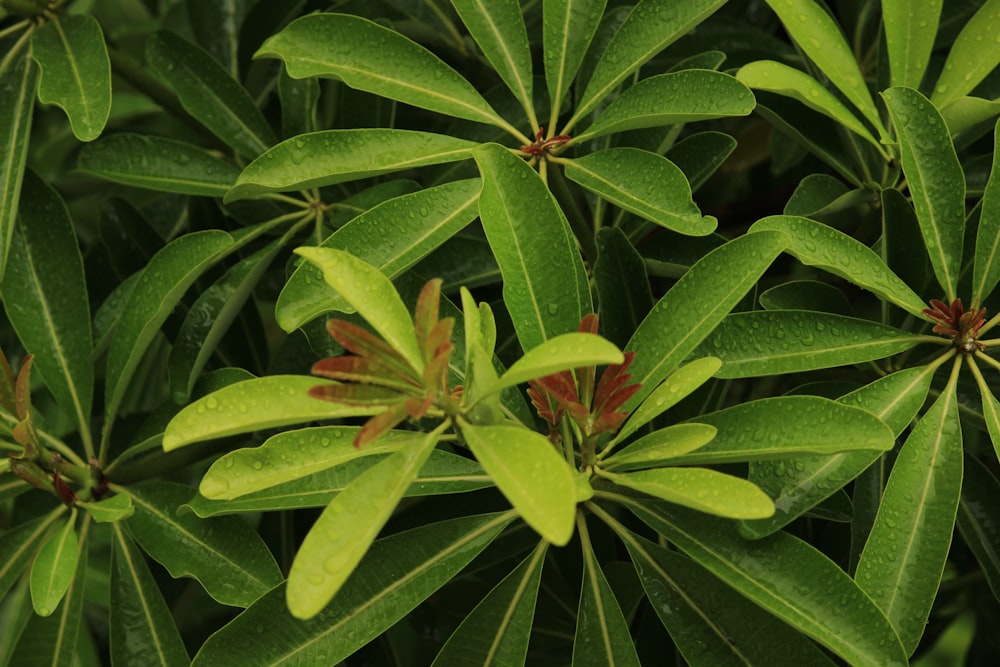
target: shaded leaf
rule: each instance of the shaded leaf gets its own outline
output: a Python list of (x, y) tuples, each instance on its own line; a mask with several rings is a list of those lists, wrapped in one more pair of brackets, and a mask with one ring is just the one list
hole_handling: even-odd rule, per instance
[(513, 386), (542, 376), (585, 366), (609, 364), (623, 364), (624, 357), (614, 344), (597, 335), (585, 333), (567, 333), (549, 339), (527, 352), (510, 366), (499, 378), (498, 384), (489, 387), (488, 391), (495, 391), (509, 386)]
[(597, 294), (603, 335), (620, 347), (626, 345), (629, 337), (653, 306), (653, 299), (643, 259), (623, 232), (617, 228), (603, 227), (595, 234), (598, 254), (593, 267), (593, 277)]
[(0, 99), (0, 144), (6, 148), (0, 155), (0, 280), (4, 275), (11, 238), (14, 230), (31, 129), (38, 74), (38, 70), (30, 57), (29, 49), (22, 46), (20, 52), (9, 51), (6, 55), (8, 65), (0, 71), (0, 89), (7, 91)]
[(76, 513), (74, 510), (64, 524), (49, 536), (41, 547), (32, 564), (30, 578), (30, 590), (34, 610), (39, 616), (46, 617), (53, 613), (72, 583), (75, 575), (80, 554), (80, 547), (75, 528)]
[(553, 114), (550, 129), (555, 130), (555, 122), (566, 94), (576, 75), (603, 16), (607, 0), (550, 0), (543, 3), (543, 53), (545, 77), (550, 99), (550, 108)]
[(989, 178), (983, 196), (975, 249), (972, 295), (972, 305), (980, 305), (1000, 281), (1000, 149), (1000, 121), (994, 128), (994, 145), (993, 162)]
[(46, 516), (35, 519), (4, 532), (3, 538), (0, 542), (0, 597), (5, 596), (14, 585), (18, 578), (30, 563), (43, 539), (54, 521), (61, 515), (65, 508), (59, 507)]
[(983, 3), (954, 40), (943, 68), (934, 88), (934, 93), (931, 99), (939, 109), (971, 91), (1000, 64), (1000, 44), (996, 40), (996, 35), (1000, 33), (1000, 0), (988, 0)]

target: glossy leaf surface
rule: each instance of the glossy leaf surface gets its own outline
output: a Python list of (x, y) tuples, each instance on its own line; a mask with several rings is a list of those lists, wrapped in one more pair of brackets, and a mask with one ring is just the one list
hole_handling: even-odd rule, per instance
[(952, 101), (970, 92), (1000, 64), (1000, 44), (995, 40), (1000, 31), (1000, 0), (987, 0), (966, 24), (954, 41), (945, 63), (944, 68), (935, 85), (932, 101), (938, 108), (942, 108)]
[(605, 472), (601, 475), (617, 484), (652, 496), (702, 512), (733, 519), (757, 519), (769, 517), (774, 513), (774, 503), (757, 487), (748, 481), (709, 469), (686, 467), (682, 468), (663, 468), (637, 471), (621, 474)]
[(490, 389), (497, 390), (504, 387), (513, 386), (545, 375), (590, 365), (621, 364), (624, 360), (622, 353), (612, 343), (597, 335), (577, 332), (564, 334), (549, 339), (527, 352), (510, 366), (500, 377), (498, 383)]
[(882, 0), (883, 27), (888, 55), (891, 78), (891, 85), (919, 88), (928, 64), (937, 31), (941, 13), (942, 0), (929, 0), (915, 4), (902, 0)]
[(53, 613), (72, 583), (75, 575), (80, 554), (79, 542), (75, 529), (76, 512), (72, 512), (70, 516), (44, 543), (32, 563), (30, 578), (30, 590), (34, 610), (40, 616), (48, 616)]
[(1000, 144), (1000, 121), (994, 127), (994, 147), (993, 162), (989, 178), (983, 195), (981, 212), (977, 234), (974, 263), (972, 305), (979, 305), (993, 290), (1000, 281), (1000, 151), (995, 150)]
[(10, 52), (6, 67), (0, 70), (0, 89), (7, 91), (0, 99), (0, 142), (5, 148), (0, 157), (0, 280), (5, 270), (8, 252), (17, 216), (21, 185), (24, 173), (37, 84), (38, 71), (25, 46), (19, 54)]
[(604, 461), (602, 467), (608, 470), (618, 471), (654, 467), (698, 449), (708, 443), (715, 437), (717, 431), (714, 426), (692, 423), (684, 423), (661, 428), (637, 440)]
[(574, 79), (600, 23), (607, 0), (549, 0), (543, 3), (543, 53), (545, 77), (550, 99), (550, 107), (556, 115), (563, 99)]
[(61, 511), (56, 511), (43, 518), (39, 518), (6, 531), (0, 541), (0, 595), (5, 595), (14, 585), (21, 574), (29, 565), (52, 523), (59, 517)]

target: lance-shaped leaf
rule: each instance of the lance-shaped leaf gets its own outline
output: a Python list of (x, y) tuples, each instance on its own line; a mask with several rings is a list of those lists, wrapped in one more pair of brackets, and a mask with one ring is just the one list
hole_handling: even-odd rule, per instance
[(113, 528), (111, 575), (110, 582), (111, 592), (109, 633), (110, 653), (116, 664), (140, 664), (167, 667), (190, 664), (190, 659), (169, 609), (140, 551), (118, 523)]
[[(478, 214), (478, 200), (481, 183), (477, 178), (450, 183), (394, 197), (371, 208), (345, 224), (326, 239), (320, 246), (346, 251), (370, 264), (390, 279), (395, 279), (473, 221)], [(351, 307), (340, 294), (325, 284), (320, 270), (308, 261), (298, 266), (281, 291), (275, 306), (275, 316), (279, 325), (287, 332), (291, 332), (324, 313), (331, 311), (352, 311)]]
[(716, 326), (755, 283), (782, 250), (787, 239), (782, 233), (772, 232), (741, 236), (710, 252), (696, 262), (656, 305), (632, 336), (626, 351), (636, 351), (636, 357), (631, 367), (633, 381), (643, 386), (625, 405), (625, 409), (631, 409), (643, 399), (705, 339), (711, 335)]
[(802, 71), (772, 60), (754, 61), (744, 66), (736, 73), (736, 78), (752, 89), (766, 90), (789, 97), (826, 116), (865, 139), (883, 153), (883, 147), (862, 122), (832, 93), (825, 88), (815, 79)]
[(1000, 121), (994, 128), (994, 145), (993, 162), (989, 179), (984, 191), (976, 242), (973, 276), (973, 292), (972, 305), (979, 305), (993, 290), (1000, 279), (1000, 149)]
[(128, 528), (146, 552), (165, 567), (173, 577), (192, 577), (198, 580), (212, 598), (223, 604), (246, 607), (282, 581), (281, 573), (270, 552), (255, 530), (237, 517), (198, 518), (192, 514), (178, 514), (176, 509), (190, 498), (193, 490), (187, 486), (165, 482), (150, 482), (128, 488), (136, 512), (127, 522)]
[(955, 299), (958, 277), (961, 268), (965, 219), (965, 179), (946, 125), (940, 114), (931, 103), (917, 91), (907, 88), (892, 88), (882, 93), (898, 135), (903, 170), (934, 272), (948, 302)]
[(746, 116), (754, 109), (755, 101), (753, 94), (745, 85), (730, 75), (708, 70), (683, 70), (677, 72), (659, 75), (644, 79), (628, 89), (602, 110), (593, 124), (585, 131), (574, 137), (574, 142), (582, 142), (615, 132), (736, 116)]
[(878, 131), (881, 137), (885, 135), (878, 112), (853, 53), (836, 22), (827, 11), (814, 0), (765, 0), (771, 9), (777, 14), (785, 28), (800, 48)]
[(887, 451), (895, 441), (891, 429), (873, 415), (861, 409), (816, 396), (785, 396), (756, 400), (697, 417), (697, 422), (715, 427), (719, 431), (713, 441), (693, 452), (674, 459), (677, 464), (718, 463), (779, 458), (797, 454), (830, 454), (842, 451), (865, 450)]
[(555, 130), (555, 122), (565, 96), (576, 75), (603, 16), (607, 0), (550, 0), (543, 3), (543, 52), (545, 76), (552, 113), (551, 129)]
[(575, 331), (584, 314), (593, 311), (590, 292), (579, 251), (562, 211), (537, 173), (520, 158), (498, 144), (486, 144), (473, 153), (483, 175), (483, 187), (479, 202), (482, 224), (503, 276), (505, 305), (510, 313), (522, 348), (527, 351), (553, 336)]
[(422, 437), (415, 437), (406, 445), (362, 474), (330, 503), (313, 525), (300, 546), (290, 571), (285, 592), (289, 610), (293, 616), (302, 619), (312, 619), (334, 598), (363, 557), (435, 446), (444, 426)]
[(920, 87), (928, 64), (938, 28), (943, 0), (928, 0), (924, 2), (912, 3), (905, 0), (882, 0), (882, 22), (889, 61), (892, 86), (904, 86), (916, 89)]
[(36, 91), (38, 71), (31, 58), (25, 43), (18, 54), (12, 51), (5, 55), (7, 66), (0, 70), (0, 89), (6, 91), (0, 99), (0, 145), (5, 147), (0, 156), (0, 279), (2, 279), (6, 265), (8, 252), (18, 212), (21, 185), (24, 173)]
[(150, 67), (177, 95), (184, 109), (226, 144), (248, 157), (257, 157), (275, 142), (274, 134), (248, 92), (227, 70), (200, 47), (169, 31), (159, 31), (146, 44), (146, 58)]
[(204, 196), (223, 197), (239, 176), (239, 170), (212, 153), (194, 145), (161, 137), (124, 133), (118, 133), (84, 147), (79, 158), (80, 170), (117, 183), (166, 192)]
[(27, 172), (24, 179), (19, 210), (19, 221), (12, 239), (6, 272), (1, 283), (6, 313), (24, 346), (34, 357), (34, 364), (61, 407), (88, 439), (94, 379), (90, 358), (92, 350), (89, 305), (79, 244), (67, 209), (57, 192), (32, 172)]
[(619, 346), (624, 346), (634, 331), (653, 306), (653, 299), (643, 259), (624, 232), (617, 228), (603, 227), (595, 234), (598, 254), (593, 267), (593, 278), (598, 297), (599, 313), (604, 336)]
[(504, 495), (527, 523), (548, 541), (558, 546), (566, 545), (572, 535), (576, 503), (576, 487), (573, 470), (544, 436), (525, 428), (505, 425), (479, 426), (461, 423), (461, 432), (470, 449)]
[(712, 216), (703, 216), (691, 197), (690, 186), (683, 172), (668, 159), (654, 153), (633, 148), (611, 148), (571, 160), (565, 166), (566, 177), (612, 203), (666, 228), (688, 235), (700, 236), (709, 234), (715, 230), (718, 221)]
[(626, 78), (663, 49), (703, 21), (724, 4), (726, 0), (642, 0), (633, 9), (609, 42), (589, 79), (587, 86), (567, 127), (574, 125), (616, 89)]
[(928, 337), (910, 333), (873, 321), (820, 312), (782, 310), (735, 313), (725, 318), (701, 349), (702, 354), (712, 354), (723, 360), (723, 366), (716, 376), (726, 378), (751, 377), (804, 371), (858, 363), (884, 358), (911, 348), (920, 343), (927, 342)]
[(669, 462), (673, 459), (698, 449), (708, 443), (715, 437), (717, 431), (714, 426), (692, 423), (682, 423), (659, 429), (641, 438), (602, 462), (602, 469), (618, 472), (659, 466)]
[(53, 522), (58, 518), (65, 508), (61, 507), (46, 516), (31, 521), (6, 531), (0, 541), (0, 596), (5, 596), (31, 561)]
[(621, 486), (702, 512), (733, 519), (759, 519), (771, 516), (776, 511), (770, 498), (751, 482), (713, 470), (700, 468), (658, 468), (620, 474), (601, 471), (598, 474)]
[(129, 518), (134, 512), (134, 507), (129, 496), (125, 494), (118, 494), (97, 502), (77, 501), (76, 505), (86, 510), (94, 521), (100, 523), (113, 523)]
[(294, 191), (324, 186), (417, 167), (469, 159), (477, 143), (462, 139), (420, 131), (385, 129), (365, 129), (361, 130), (328, 130), (299, 136), (277, 144), (246, 167), (225, 199), (226, 203), (268, 192)]
[(526, 112), (530, 125), (535, 128), (538, 124), (533, 105), (532, 58), (520, 2), (516, 0), (452, 0), (452, 4), (471, 35), (487, 59)]
[(960, 503), (957, 515), (957, 525), (964, 540), (974, 554), (995, 598), (1000, 599), (1000, 524), (997, 519), (1000, 515), (1000, 484), (988, 467), (974, 457), (966, 457), (965, 461)]
[(234, 78), (239, 78), (239, 41), (242, 24), (251, 4), (243, 0), (220, 0), (216, 2), (207, 3), (196, 0), (185, 0), (185, 5), (190, 21), (192, 31), (199, 44)]
[[(276, 588), (216, 633), (203, 644), (193, 664), (198, 667), (209, 667), (228, 663), (266, 664), (276, 667), (311, 664), (335, 664), (346, 658), (390, 627), (454, 576), (488, 545), (515, 516), (513, 512), (468, 517), (427, 525), (377, 540), (329, 607), (310, 620), (295, 619), (286, 608), (284, 586)], [(267, 633), (256, 630), (267, 627)]]
[(934, 89), (932, 100), (936, 107), (940, 109), (971, 91), (1000, 64), (1000, 43), (995, 40), (1000, 31), (1000, 0), (987, 0), (972, 17), (955, 39)]
[(544, 560), (549, 543), (542, 542), (467, 615), (436, 656), (432, 667), (461, 667), (490, 664), (523, 664), (526, 656)]
[[(997, 116), (1000, 112), (1000, 100), (988, 100), (975, 97), (963, 96), (941, 110), (942, 116), (945, 120), (950, 134), (954, 137), (971, 129), (975, 132), (975, 126)], [(964, 140), (964, 134), (962, 138), (957, 138), (958, 142)]]
[(893, 466), (871, 531), (859, 561), (855, 577), (858, 583), (890, 619), (908, 655), (915, 650), (923, 633), (940, 582), (951, 543), (962, 484), (963, 454), (957, 395), (952, 381), (911, 432)]
[(731, 522), (681, 508), (617, 496), (615, 500), (625, 505), (644, 522), (724, 582), (759, 606), (815, 640), (851, 664), (890, 665), (901, 667), (907, 664), (906, 655), (885, 615), (842, 569), (809, 544), (783, 532), (750, 544), (738, 536)]
[(614, 344), (597, 335), (577, 332), (559, 335), (546, 341), (527, 352), (504, 372), (500, 377), (497, 384), (487, 390), (493, 391), (512, 386), (546, 375), (585, 366), (608, 364), (623, 364), (624, 357)]
[(80, 547), (75, 529), (76, 511), (74, 510), (62, 526), (52, 533), (42, 546), (32, 564), (30, 578), (30, 591), (34, 610), (40, 616), (48, 616), (52, 614), (69, 588), (74, 578), (80, 554)]
[(31, 52), (41, 71), (38, 90), (39, 101), (58, 106), (65, 111), (74, 134), (80, 141), (91, 141), (99, 136), (105, 126), (111, 110), (111, 69), (103, 34), (99, 23), (94, 17), (83, 15), (54, 16), (32, 35)]
[(765, 217), (751, 227), (751, 231), (771, 230), (785, 232), (790, 240), (786, 251), (808, 266), (816, 266), (850, 281), (918, 316), (926, 306), (925, 302), (896, 275), (875, 252), (855, 239), (827, 225), (799, 216), (782, 215)]
[(176, 239), (160, 250), (144, 269), (130, 293), (112, 339), (107, 361), (105, 401), (106, 431), (126, 391), (135, 369), (156, 333), (191, 284), (223, 254), (232, 248), (234, 239), (227, 233), (214, 229), (187, 234)]

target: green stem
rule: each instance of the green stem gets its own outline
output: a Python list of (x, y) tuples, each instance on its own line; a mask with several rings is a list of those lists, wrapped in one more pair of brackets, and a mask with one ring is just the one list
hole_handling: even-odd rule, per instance
[(0, 62), (0, 73), (5, 72), (11, 61), (25, 46), (34, 29), (34, 25), (30, 25), (23, 35), (21, 35), (10, 50)]
[(30, 26), (31, 22), (28, 20), (23, 20), (1, 30), (0, 31), (0, 40), (1, 40), (19, 30)]
[(261, 196), (260, 199), (264, 199), (282, 202), (301, 208), (308, 208), (312, 205), (310, 201), (289, 196), (278, 193), (269, 193)]

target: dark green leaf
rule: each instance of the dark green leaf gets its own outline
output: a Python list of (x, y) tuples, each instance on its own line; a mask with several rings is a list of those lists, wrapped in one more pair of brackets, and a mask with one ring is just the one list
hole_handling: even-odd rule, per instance
[(602, 334), (620, 347), (626, 345), (632, 333), (654, 305), (652, 295), (642, 258), (622, 231), (616, 228), (602, 228), (596, 234), (598, 253), (593, 269), (593, 277), (598, 298)]
[(63, 525), (50, 534), (36, 556), (32, 564), (30, 578), (30, 587), (33, 606), (36, 613), (40, 616), (47, 617), (53, 613), (72, 583), (75, 575), (80, 554), (80, 546), (75, 529), (77, 512), (74, 510)]
[(49, 528), (65, 509), (61, 507), (46, 516), (21, 525), (4, 532), (0, 541), (0, 597), (4, 597), (14, 585), (20, 575), (30, 563)]
[(994, 128), (994, 145), (993, 162), (990, 174), (983, 196), (981, 213), (977, 232), (971, 305), (979, 306), (1000, 281), (1000, 149), (1000, 121)]
[(1000, 515), (1000, 484), (988, 467), (974, 457), (966, 457), (965, 461), (960, 503), (957, 516), (957, 525), (964, 540), (974, 554), (995, 598), (1000, 599), (1000, 525), (997, 520)]
[(18, 212), (18, 203), (27, 154), (28, 140), (31, 130), (38, 71), (30, 57), (28, 48), (22, 46), (20, 53), (8, 52), (4, 58), (9, 58), (7, 66), (0, 70), (0, 89), (6, 92), (0, 98), (0, 145), (5, 147), (0, 157), (0, 280), (4, 275), (8, 252)]
[(990, 0), (983, 3), (954, 40), (943, 68), (935, 86), (932, 101), (939, 109), (971, 91), (1000, 64), (1000, 44), (995, 40), (1000, 31), (1000, 15), (996, 10), (997, 5), (996, 0)]
[(219, 62), (229, 75), (235, 79), (239, 80), (239, 60), (238, 55), (240, 30), (248, 9), (253, 3), (248, 0), (216, 0), (212, 2), (204, 2), (200, 0), (186, 0), (185, 4), (193, 33), (198, 42), (215, 60)]

